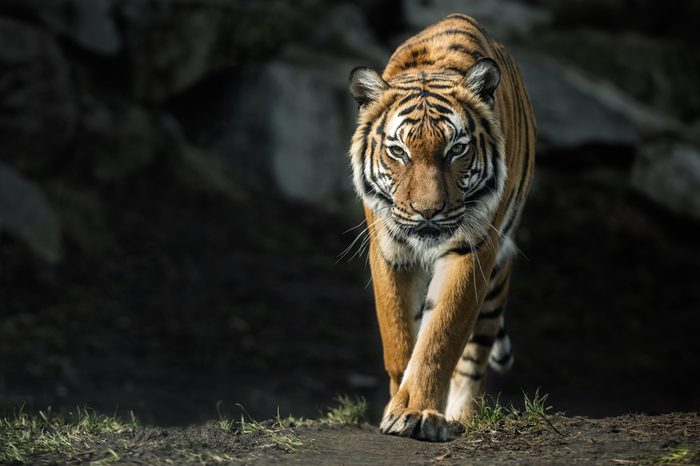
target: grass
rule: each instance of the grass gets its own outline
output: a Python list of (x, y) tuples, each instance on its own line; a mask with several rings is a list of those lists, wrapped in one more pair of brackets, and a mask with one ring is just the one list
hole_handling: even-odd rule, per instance
[(658, 458), (653, 461), (654, 464), (680, 464), (689, 463), (692, 455), (690, 455), (690, 450), (686, 448), (679, 448), (665, 455)]
[(365, 399), (360, 397), (352, 399), (347, 396), (338, 396), (336, 399), (338, 406), (330, 408), (324, 417), (320, 421), (321, 423), (334, 425), (343, 424), (358, 424), (365, 421), (368, 407)]
[(260, 435), (263, 439), (260, 447), (276, 446), (286, 451), (292, 452), (303, 446), (303, 442), (299, 439), (289, 426), (284, 425), (279, 417), (273, 420), (261, 423), (250, 418), (247, 420), (241, 415), (239, 432), (244, 435)]
[(506, 407), (500, 404), (499, 397), (483, 396), (476, 401), (477, 405), (475, 414), (465, 425), (466, 434), (485, 431), (510, 423), (524, 423), (531, 426), (542, 422), (562, 436), (549, 418), (555, 419), (564, 413), (554, 412), (553, 407), (547, 403), (548, 394), (540, 394), (539, 387), (531, 397), (523, 391), (523, 411), (511, 406)]
[[(85, 446), (100, 435), (108, 433), (118, 433), (126, 431), (136, 426), (138, 422), (132, 413), (131, 418), (127, 423), (114, 416), (105, 416), (86, 408), (78, 408), (74, 411), (54, 413), (50, 408), (45, 411), (39, 411), (35, 414), (29, 414), (20, 409), (8, 416), (0, 417), (0, 463), (25, 462), (30, 458), (38, 454), (60, 452), (68, 458), (72, 458), (85, 450)], [(115, 460), (116, 453), (112, 452), (113, 456), (110, 461)], [(108, 462), (110, 457), (100, 461)]]
[(367, 402), (362, 398), (351, 398), (347, 396), (337, 396), (337, 406), (331, 407), (317, 419), (308, 419), (292, 416), (283, 417), (278, 413), (275, 419), (260, 422), (252, 418), (242, 406), (238, 405), (243, 412), (238, 421), (229, 417), (222, 416), (219, 410), (218, 426), (225, 431), (234, 431), (244, 435), (256, 435), (261, 437), (261, 447), (275, 446), (287, 451), (295, 451), (304, 444), (292, 430), (299, 426), (322, 425), (337, 425), (358, 424), (366, 420)]

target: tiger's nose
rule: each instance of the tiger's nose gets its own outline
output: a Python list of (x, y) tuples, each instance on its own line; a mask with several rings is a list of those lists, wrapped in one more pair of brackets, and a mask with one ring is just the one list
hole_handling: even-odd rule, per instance
[(446, 203), (444, 201), (440, 204), (423, 205), (419, 203), (415, 203), (411, 202), (410, 206), (412, 210), (422, 216), (425, 220), (429, 220), (434, 217), (444, 209)]

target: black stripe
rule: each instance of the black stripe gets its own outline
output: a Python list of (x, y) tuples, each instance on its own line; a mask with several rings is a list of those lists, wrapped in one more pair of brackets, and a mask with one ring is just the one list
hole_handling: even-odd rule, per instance
[(368, 142), (367, 139), (369, 133), (371, 129), (371, 123), (367, 122), (364, 126), (361, 131), (362, 131), (362, 146), (360, 152), (360, 168), (361, 178), (363, 189), (367, 195), (370, 195), (373, 190), (369, 184), (365, 172), (365, 165), (367, 146)]
[[(370, 157), (371, 157), (370, 164), (370, 173), (372, 177), (371, 181), (376, 185), (374, 189), (375, 192), (382, 195), (384, 199), (389, 200), (390, 198), (390, 193), (384, 191), (382, 187), (379, 184), (380, 175), (379, 170), (378, 164), (376, 163), (379, 156), (376, 152), (376, 145), (371, 145), (370, 150), (371, 148)], [(391, 201), (388, 202), (391, 204)]]
[[(415, 91), (419, 92), (423, 90), (423, 88), (418, 86), (392, 86), (393, 89), (399, 89), (409, 91)], [(405, 98), (400, 101), (398, 105), (402, 105), (403, 100), (407, 99)]]
[(487, 119), (482, 117), (480, 120), (480, 124), (481, 124), (484, 130), (487, 134), (491, 135), (491, 126)]
[(481, 346), (487, 347), (491, 347), (493, 344), (495, 339), (491, 336), (487, 335), (482, 335), (476, 334), (478, 335), (474, 335), (470, 338), (469, 343), (472, 343)]
[(508, 280), (504, 278), (504, 280), (494, 287), (489, 291), (485, 298), (485, 302), (491, 300), (500, 295), (504, 288)]
[(437, 117), (430, 117), (430, 119), (431, 123), (436, 124), (442, 122), (449, 122), (451, 121), (448, 116), (441, 115)]
[(384, 134), (384, 129), (387, 117), (387, 112), (384, 112), (384, 113), (375, 131), (376, 134), (379, 135), (383, 136)]
[(421, 95), (422, 96), (432, 98), (442, 102), (448, 105), (452, 105), (451, 101), (445, 97), (439, 94), (431, 92), (428, 90), (422, 90)]
[(445, 35), (459, 35), (467, 37), (473, 41), (479, 48), (483, 48), (481, 41), (477, 36), (470, 32), (462, 29), (452, 29), (448, 30), (439, 32), (430, 38), (436, 38)]
[(409, 114), (414, 111), (417, 107), (419, 105), (414, 105), (406, 108), (400, 112), (399, 111), (398, 116), (403, 116)]
[(459, 35), (467, 37), (479, 47), (483, 49), (480, 39), (472, 33), (466, 30), (460, 29), (450, 29), (419, 39), (414, 42), (405, 44), (397, 49), (396, 53), (419, 44), (429, 42), (437, 38), (448, 35)]
[(495, 174), (489, 177), (484, 185), (476, 191), (475, 191), (463, 200), (465, 204), (469, 202), (479, 198), (485, 195), (490, 193), (494, 193), (496, 189), (496, 178)]
[(496, 338), (500, 340), (505, 338), (507, 335), (507, 333), (505, 325), (499, 329), (499, 330), (496, 336)]
[(473, 133), (475, 129), (475, 123), (473, 118), (470, 112), (469, 111), (465, 111), (465, 113), (467, 117), (468, 129), (470, 133)]
[(490, 311), (481, 311), (476, 319), (480, 320), (493, 319), (497, 318), (501, 316), (503, 312), (503, 306), (500, 306)]
[[(401, 106), (416, 98), (426, 97), (435, 99), (448, 105), (452, 105), (451, 101), (445, 97), (441, 95), (422, 88), (417, 88), (414, 87), (410, 88), (403, 88), (406, 89), (415, 90), (419, 90), (419, 92), (415, 92), (408, 95), (404, 97), (399, 101), (398, 106)], [(431, 105), (436, 105), (435, 103)]]
[(399, 101), (397, 105), (398, 107), (402, 106), (412, 100), (418, 98), (422, 95), (422, 88), (414, 88), (419, 91), (415, 92), (408, 95), (404, 97)]
[(452, 51), (456, 51), (461, 53), (467, 55), (475, 60), (477, 60), (483, 56), (480, 52), (472, 50), (469, 49), (461, 45), (457, 44), (453, 44), (448, 47), (448, 49)]
[(416, 124), (420, 122), (420, 120), (419, 119), (411, 118), (405, 118), (404, 120), (403, 118), (402, 124)]
[(431, 104), (430, 107), (434, 109), (443, 114), (451, 114), (453, 113), (452, 109), (449, 108), (439, 104)]
[(449, 70), (456, 72), (461, 75), (466, 75), (466, 74), (468, 70), (460, 67), (455, 66), (451, 66), (444, 69)]

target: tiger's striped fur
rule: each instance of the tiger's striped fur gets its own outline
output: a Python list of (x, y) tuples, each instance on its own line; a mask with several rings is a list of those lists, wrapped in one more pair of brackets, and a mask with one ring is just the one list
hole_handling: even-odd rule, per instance
[(390, 378), (391, 397), (380, 425), (380, 432), (434, 441), (447, 440), (454, 421), (463, 421), (472, 414), (475, 399), (483, 393), (486, 364), (503, 371), (513, 362), (503, 317), (510, 279), (513, 238), (532, 179), (534, 164), (535, 129), (532, 109), (515, 62), (505, 48), (488, 37), (472, 17), (454, 13), (404, 42), (392, 55), (381, 77), (369, 68), (357, 68), (351, 73), (350, 90), (361, 106), (350, 152), (355, 187), (363, 203), (370, 235), (370, 260), (377, 313), (384, 351), (385, 366)]

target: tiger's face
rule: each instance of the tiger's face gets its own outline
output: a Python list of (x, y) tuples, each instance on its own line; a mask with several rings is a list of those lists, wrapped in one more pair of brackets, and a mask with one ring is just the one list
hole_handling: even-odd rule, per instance
[(359, 123), (351, 151), (356, 189), (367, 205), (383, 219), (391, 236), (419, 247), (437, 246), (459, 233), (472, 238), (483, 236), (485, 225), (499, 201), (505, 178), (505, 168), (502, 155), (502, 134), (493, 113), (493, 93), (498, 83), (498, 71), (493, 62), (489, 59), (480, 66), (478, 61), (466, 77), (446, 72), (401, 76), (386, 83), (372, 70), (356, 69), (351, 77), (351, 91), (361, 105)]

